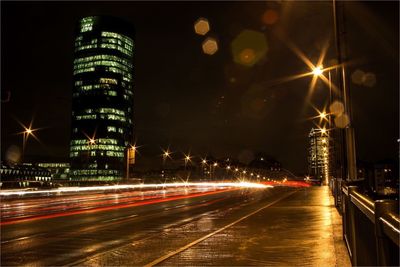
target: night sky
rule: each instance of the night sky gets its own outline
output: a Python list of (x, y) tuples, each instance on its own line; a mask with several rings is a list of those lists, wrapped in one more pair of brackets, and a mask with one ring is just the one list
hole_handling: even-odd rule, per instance
[[(22, 136), (15, 133), (22, 131), (17, 119), (27, 126), (33, 117), (33, 128), (44, 128), (36, 132), (41, 143), (31, 138), (28, 142), (25, 156), (26, 160), (68, 161), (70, 129), (72, 89), (73, 31), (79, 17), (91, 15), (116, 15), (132, 22), (136, 30), (136, 45), (134, 83), (134, 123), (137, 144), (141, 146), (137, 162), (139, 168), (156, 167), (160, 162), (161, 148), (170, 147), (176, 157), (182, 157), (181, 152), (204, 156), (208, 153), (218, 157), (233, 157), (245, 162), (249, 161), (254, 153), (264, 152), (281, 161), (284, 167), (296, 172), (307, 172), (308, 134), (314, 122), (308, 118), (316, 115), (315, 110), (305, 101), (311, 77), (278, 83), (281, 78), (311, 71), (289, 47), (292, 42), (315, 64), (327, 39), (330, 45), (323, 65), (328, 65), (335, 56), (331, 2), (303, 2), (281, 1), (259, 2), (111, 2), (1, 2), (1, 81), (2, 99), (11, 91), (10, 101), (1, 103), (1, 155), (12, 145), (22, 146)], [(376, 76), (376, 84), (360, 85), (350, 81), (357, 154), (358, 159), (371, 162), (398, 158), (399, 114), (399, 2), (346, 2), (346, 10), (349, 65), (349, 76), (358, 69)], [(269, 47), (265, 57), (252, 67), (244, 67), (232, 61), (231, 42), (245, 29), (264, 32)], [(206, 37), (194, 34), (193, 24), (200, 17), (208, 18), (211, 26), (210, 36), (218, 40), (219, 50), (212, 56), (202, 53), (201, 44)], [(310, 102), (320, 109), (328, 104), (329, 90), (325, 84), (318, 82)], [(273, 9), (278, 15), (276, 22), (267, 24), (262, 20), (264, 12)]]

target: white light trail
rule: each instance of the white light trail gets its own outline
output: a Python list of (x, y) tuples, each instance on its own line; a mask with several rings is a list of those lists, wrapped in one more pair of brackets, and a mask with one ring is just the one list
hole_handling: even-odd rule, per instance
[(39, 194), (56, 193), (69, 193), (91, 191), (121, 190), (132, 189), (162, 188), (173, 187), (202, 187), (223, 188), (229, 187), (244, 188), (269, 188), (274, 186), (255, 183), (241, 181), (243, 182), (200, 182), (196, 183), (188, 182), (171, 183), (151, 184), (120, 185), (102, 186), (80, 187), (60, 187), (56, 189), (50, 190), (36, 190), (32, 191), (24, 190), (6, 190), (1, 190), (4, 192), (0, 192), (0, 196), (18, 196)]

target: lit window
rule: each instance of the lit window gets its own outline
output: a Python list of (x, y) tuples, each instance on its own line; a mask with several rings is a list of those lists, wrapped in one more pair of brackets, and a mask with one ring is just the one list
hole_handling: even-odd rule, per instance
[(94, 18), (95, 17), (86, 17), (81, 20), (81, 32), (84, 32), (91, 31), (93, 26)]
[(116, 79), (106, 78), (100, 78), (100, 83), (107, 84), (115, 84), (115, 85), (117, 84), (117, 80)]
[(116, 127), (112, 126), (108, 126), (107, 129), (108, 132), (116, 132)]

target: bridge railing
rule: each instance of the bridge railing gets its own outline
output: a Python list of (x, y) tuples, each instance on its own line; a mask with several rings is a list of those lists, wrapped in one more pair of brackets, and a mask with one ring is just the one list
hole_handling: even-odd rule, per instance
[(348, 186), (343, 184), (341, 188), (342, 198), (342, 215), (343, 237), (349, 252), (353, 266), (399, 266), (399, 246), (400, 230), (399, 206), (397, 201), (393, 200), (373, 200), (357, 191), (358, 186)]

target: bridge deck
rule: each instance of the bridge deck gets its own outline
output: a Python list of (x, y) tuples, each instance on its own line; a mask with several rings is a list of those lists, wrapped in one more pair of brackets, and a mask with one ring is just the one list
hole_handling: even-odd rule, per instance
[(227, 265), (259, 265), (266, 266), (270, 265), (281, 266), (351, 266), (350, 260), (342, 238), (341, 218), (334, 206), (328, 187), (312, 187), (299, 190), (288, 197), (217, 234), (163, 262), (161, 265), (175, 266), (180, 265)]

